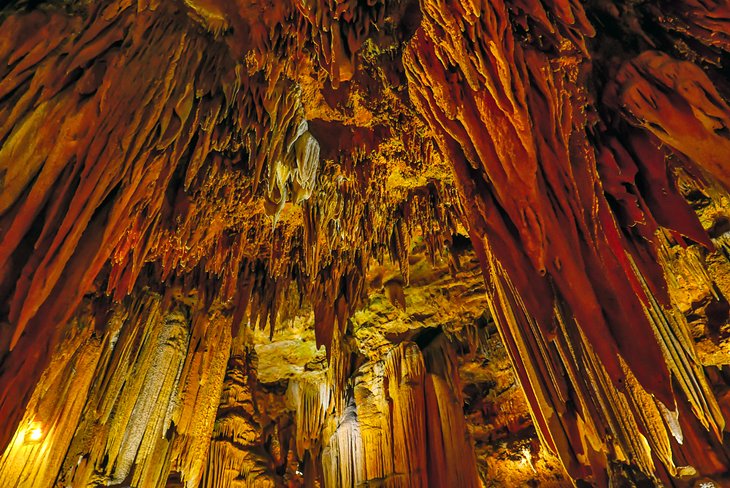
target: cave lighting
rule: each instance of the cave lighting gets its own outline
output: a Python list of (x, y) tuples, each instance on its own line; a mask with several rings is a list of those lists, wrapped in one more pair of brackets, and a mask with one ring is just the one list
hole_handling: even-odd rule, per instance
[(43, 437), (42, 423), (33, 421), (30, 425), (27, 430), (24, 438), (26, 442), (33, 443), (41, 441)]

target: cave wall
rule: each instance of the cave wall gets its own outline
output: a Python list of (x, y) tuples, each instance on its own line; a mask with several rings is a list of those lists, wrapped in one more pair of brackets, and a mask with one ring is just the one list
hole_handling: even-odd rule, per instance
[[(0, 476), (36, 486), (109, 484), (211, 486), (322, 482), (335, 486), (380, 479), (406, 484), (478, 484), (480, 451), (463, 432), (468, 429), (453, 337), (423, 349), (406, 335), (357, 344), (357, 313), (379, 289), (395, 310), (405, 308), (413, 282), (414, 238), (434, 263), (442, 259), (457, 273), (459, 236), (467, 235), (478, 257), (489, 311), (524, 394), (542, 448), (558, 456), (570, 479), (603, 486), (616, 479), (680, 485), (707, 477), (727, 483), (728, 343), (728, 139), (728, 7), (718, 1), (488, 1), (252, 2), (111, 0), (95, 4), (68, 2), (9, 2), (0, 11), (0, 414)], [(250, 330), (275, 330), (311, 307), (314, 346), (326, 348), (320, 379), (295, 381), (261, 402)], [(366, 413), (391, 424), (368, 430), (355, 420)], [(41, 439), (29, 439), (37, 424), (44, 425)], [(386, 275), (372, 270), (397, 263)]]

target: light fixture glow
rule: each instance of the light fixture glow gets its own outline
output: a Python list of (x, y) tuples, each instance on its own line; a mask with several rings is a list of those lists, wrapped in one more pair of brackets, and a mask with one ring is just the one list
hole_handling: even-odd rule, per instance
[(37, 442), (43, 439), (43, 431), (42, 426), (40, 422), (32, 422), (26, 430), (25, 437), (25, 442)]
[(42, 435), (42, 431), (39, 427), (35, 427), (37, 428), (32, 429), (29, 436), (30, 440), (35, 441), (37, 441), (41, 439)]

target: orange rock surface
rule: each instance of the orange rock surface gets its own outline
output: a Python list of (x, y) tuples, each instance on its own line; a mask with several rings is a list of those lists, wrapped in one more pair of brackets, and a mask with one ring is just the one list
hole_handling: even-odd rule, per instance
[[(0, 4), (0, 454), (0, 486), (363, 486), (496, 486), (500, 484), (682, 485), (730, 483), (727, 416), (730, 412), (730, 164), (730, 9), (722, 1), (420, 0), (175, 0), (17, 1)], [(504, 353), (488, 355), (500, 343)]]

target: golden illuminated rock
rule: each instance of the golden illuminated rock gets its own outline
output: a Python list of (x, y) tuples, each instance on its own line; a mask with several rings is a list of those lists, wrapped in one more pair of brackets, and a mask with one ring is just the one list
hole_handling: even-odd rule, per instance
[(568, 486), (724, 486), (730, 483), (730, 304), (730, 79), (730, 8), (722, 1), (413, 0), (155, 1), (16, 0), (0, 7), (0, 487), (111, 486)]

